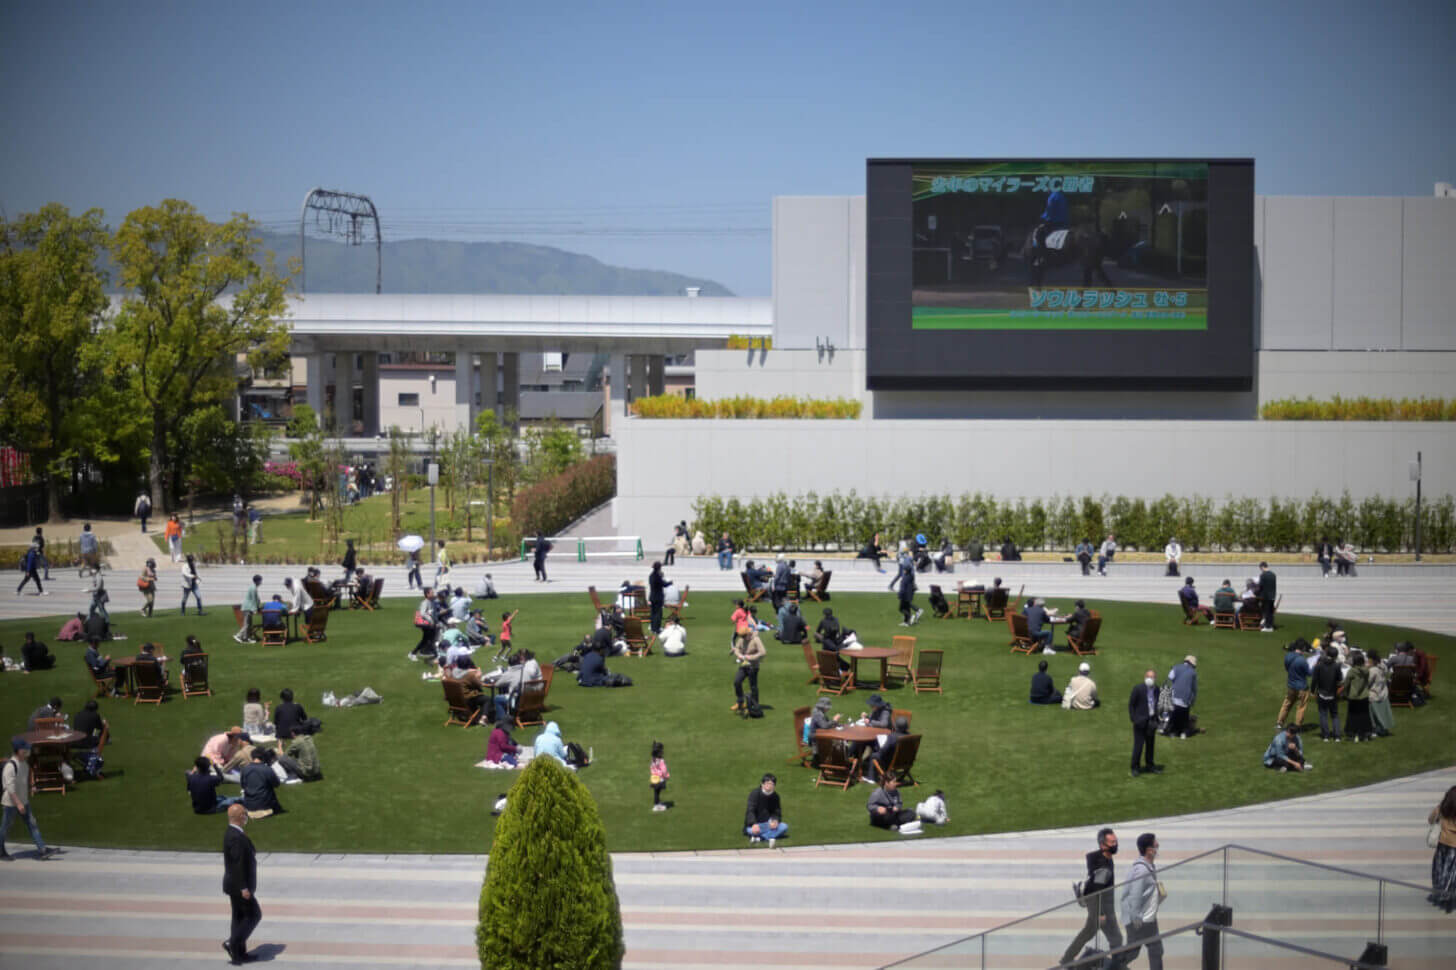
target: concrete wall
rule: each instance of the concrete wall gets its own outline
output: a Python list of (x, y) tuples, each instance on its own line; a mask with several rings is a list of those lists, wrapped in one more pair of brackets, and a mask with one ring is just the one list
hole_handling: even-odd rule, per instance
[(838, 349), (864, 348), (865, 286), (865, 197), (776, 197), (773, 202), (772, 225), (773, 246), (772, 267), (774, 347), (785, 349), (815, 349), (817, 341), (827, 341)]
[(695, 394), (700, 399), (709, 400), (742, 395), (769, 397), (786, 394), (801, 397), (824, 398), (867, 398), (871, 396), (865, 389), (864, 350), (836, 350), (832, 353), (810, 350), (784, 350), (776, 346), (770, 350), (698, 350), (695, 355)]
[(1348, 488), (1353, 497), (1414, 495), (1406, 464), (1423, 450), (1426, 494), (1456, 493), (1456, 451), (1451, 428), (1438, 424), (1181, 421), (889, 421), (827, 422), (791, 421), (683, 421), (628, 419), (619, 432), (617, 517), (621, 535), (667, 536), (673, 523), (690, 515), (693, 499), (706, 493), (745, 498), (780, 491), (793, 495), (810, 491), (908, 495), (981, 491), (1008, 497), (1097, 494), (1155, 497), (1165, 494), (1307, 497), (1315, 492), (1336, 496)]
[[(436, 383), (433, 392), (428, 379), (431, 370), (418, 368), (396, 368), (387, 365), (379, 367), (379, 409), (381, 429), (386, 431), (394, 425), (407, 432), (417, 432), (437, 427), (445, 434), (456, 428), (455, 374), (453, 365), (444, 365), (435, 369)], [(401, 406), (398, 402), (401, 393), (418, 395), (419, 406)]]

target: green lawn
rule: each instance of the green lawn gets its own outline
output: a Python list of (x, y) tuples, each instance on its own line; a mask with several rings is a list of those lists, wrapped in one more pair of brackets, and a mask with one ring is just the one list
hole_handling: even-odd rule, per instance
[[(939, 787), (946, 791), (953, 822), (933, 834), (955, 835), (1077, 824), (1209, 809), (1340, 788), (1449, 765), (1456, 754), (1456, 718), (1448, 691), (1422, 710), (1397, 712), (1397, 739), (1359, 745), (1309, 745), (1316, 771), (1296, 776), (1270, 773), (1259, 765), (1284, 688), (1280, 641), (1320, 631), (1322, 620), (1285, 616), (1280, 636), (1183, 627), (1176, 607), (1093, 602), (1104, 614), (1101, 655), (1092, 661), (1106, 707), (1081, 714), (1026, 704), (1027, 684), (1038, 658), (1008, 653), (1004, 624), (926, 620), (916, 628), (920, 646), (946, 649), (945, 695), (888, 691), (893, 704), (914, 711), (914, 729), (924, 737), (909, 805)], [(471, 852), (488, 849), (492, 827), (488, 806), (515, 776), (471, 767), (485, 755), (486, 731), (445, 726), (441, 686), (420, 681), (421, 666), (403, 659), (413, 642), (410, 601), (389, 600), (380, 614), (335, 613), (327, 645), (272, 648), (234, 645), (230, 611), (215, 608), (204, 618), (115, 616), (131, 639), (110, 645), (110, 653), (135, 652), (145, 636), (163, 643), (174, 657), (188, 631), (210, 648), (214, 698), (170, 699), (159, 708), (103, 699), (115, 740), (106, 753), (108, 779), (35, 799), (43, 832), (54, 843), (183, 849), (215, 849), (217, 820), (191, 815), (181, 775), (209, 735), (240, 721), (244, 691), (254, 685), (272, 698), (286, 686), (327, 726), (318, 739), (326, 780), (279, 790), (288, 814), (266, 821), (269, 848), (286, 851)], [(777, 773), (794, 844), (891, 838), (869, 828), (864, 809), (868, 785), (846, 792), (813, 786), (811, 771), (792, 766), (791, 710), (813, 702), (800, 651), (771, 642), (761, 682), (767, 717), (745, 722), (729, 712), (734, 666), (726, 651), (729, 594), (694, 594), (688, 616), (690, 656), (680, 660), (615, 658), (609, 665), (637, 681), (630, 689), (588, 690), (560, 677), (549, 699), (568, 739), (594, 747), (597, 763), (581, 774), (599, 804), (613, 851), (737, 847), (745, 797), (766, 769)], [(1130, 780), (1126, 696), (1148, 664), (1163, 672), (1191, 651), (1200, 658), (1200, 698), (1194, 710), (1208, 733), (1187, 741), (1158, 740), (1165, 775)], [(568, 651), (592, 621), (588, 597), (575, 593), (518, 597), (491, 604), (495, 612), (520, 606), (515, 640), (547, 660)], [(0, 677), (0, 702), (12, 731), (52, 693), (76, 711), (91, 692), (77, 644), (52, 644), (62, 660), (57, 671)], [(832, 606), (869, 643), (884, 643), (901, 629), (889, 594), (841, 594)], [(1352, 642), (1383, 647), (1406, 637), (1456, 665), (1452, 638), (1351, 623)], [(652, 740), (665, 742), (675, 811), (651, 814), (647, 767)], [(382, 705), (331, 711), (318, 703), (324, 689), (345, 693), (369, 684), (384, 696)], [(27, 628), (49, 641), (61, 622), (57, 619), (0, 622), (0, 641), (13, 657)], [(1049, 658), (1059, 685), (1076, 669), (1073, 656)], [(835, 711), (858, 713), (867, 694), (834, 700)], [(528, 743), (536, 728), (516, 733)]]

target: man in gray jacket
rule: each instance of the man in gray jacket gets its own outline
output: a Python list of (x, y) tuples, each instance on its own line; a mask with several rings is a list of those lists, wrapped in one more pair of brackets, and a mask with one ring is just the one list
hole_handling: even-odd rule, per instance
[[(1140, 855), (1133, 863), (1128, 878), (1119, 891), (1119, 902), (1127, 932), (1128, 945), (1158, 936), (1157, 912), (1161, 899), (1155, 861), (1159, 848), (1159, 844), (1154, 833), (1142, 833), (1136, 842)], [(1152, 939), (1146, 946), (1150, 970), (1162, 970), (1163, 945), (1161, 940)], [(1137, 957), (1140, 947), (1135, 946), (1119, 960), (1119, 966), (1127, 966)]]

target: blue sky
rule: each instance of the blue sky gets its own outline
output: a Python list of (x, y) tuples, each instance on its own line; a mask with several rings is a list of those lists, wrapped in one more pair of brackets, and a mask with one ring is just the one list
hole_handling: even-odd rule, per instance
[(186, 198), (212, 217), (245, 210), (272, 228), (295, 226), (302, 197), (315, 185), (369, 194), (380, 208), (387, 236), (523, 240), (585, 252), (612, 262), (708, 276), (748, 296), (770, 289), (770, 201), (774, 195), (862, 193), (867, 156), (1253, 156), (1261, 194), (1429, 195), (1436, 180), (1456, 181), (1456, 3), (939, 3), (464, 3), (254, 2), (249, 4), (12, 2), (0, 5), (0, 203), (11, 216), (54, 200), (76, 209), (99, 205), (114, 224), (130, 209), (168, 197)]

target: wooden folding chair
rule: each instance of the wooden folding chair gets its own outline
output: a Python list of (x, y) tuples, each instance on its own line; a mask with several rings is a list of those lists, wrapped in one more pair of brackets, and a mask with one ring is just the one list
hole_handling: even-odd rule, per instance
[(787, 760), (789, 764), (797, 764), (802, 767), (810, 766), (814, 753), (813, 746), (805, 742), (803, 737), (804, 727), (812, 713), (812, 707), (805, 706), (797, 708), (793, 711), (794, 729), (794, 736), (797, 753)]
[(740, 573), (740, 577), (744, 585), (747, 597), (745, 603), (749, 604), (757, 602), (763, 598), (768, 591), (766, 587), (754, 589), (747, 575), (746, 571)]
[(983, 600), (983, 613), (988, 622), (1005, 619), (1009, 597), (1009, 589), (1005, 587), (996, 587), (986, 590)]
[(923, 649), (918, 654), (912, 683), (916, 693), (933, 691), (942, 694), (941, 671), (944, 651), (939, 649)]
[(690, 590), (690, 586), (684, 586), (680, 592), (677, 602), (671, 605), (668, 609), (668, 614), (675, 619), (681, 620), (681, 610), (688, 605), (688, 595)]
[(316, 603), (311, 612), (305, 631), (304, 638), (307, 643), (321, 643), (327, 640), (326, 629), (331, 607), (319, 605)]
[(98, 676), (89, 665), (84, 665), (95, 686), (95, 698), (107, 697), (115, 689), (116, 681), (116, 674), (114, 670), (110, 673)]
[(1026, 616), (1018, 611), (1007, 610), (1006, 617), (1008, 628), (1012, 638), (1010, 642), (1011, 652), (1015, 653), (1032, 654), (1037, 648), (1037, 643), (1030, 634)]
[(1238, 612), (1238, 628), (1242, 631), (1250, 631), (1257, 632), (1261, 630), (1262, 624), (1262, 611), (1257, 605), (1250, 607), (1245, 607)]
[(914, 787), (918, 785), (911, 772), (918, 753), (921, 735), (907, 735), (900, 738), (894, 745), (889, 763), (885, 767), (885, 772), (898, 778), (902, 786)]
[(1388, 688), (1389, 702), (1392, 707), (1404, 707), (1414, 709), (1412, 695), (1416, 687), (1416, 674), (1414, 666), (1396, 666), (1390, 671)]
[(208, 655), (203, 653), (184, 656), (180, 659), (182, 694), (184, 701), (191, 696), (211, 696), (208, 674)]
[(825, 570), (822, 574), (820, 578), (809, 591), (808, 594), (815, 602), (823, 602), (831, 599), (828, 589), (833, 570)]
[(1427, 654), (1427, 664), (1428, 668), (1425, 689), (1428, 697), (1435, 697), (1432, 688), (1435, 676), (1439, 658), (1435, 655)]
[(1215, 611), (1212, 625), (1218, 629), (1237, 629), (1237, 622), (1236, 615), (1233, 611), (1225, 612), (1219, 612)]
[(314, 601), (315, 607), (335, 608), (337, 604), (337, 592), (316, 579), (304, 579), (304, 586), (310, 597)]
[(892, 709), (892, 723), (897, 724), (903, 718), (908, 729), (913, 719), (913, 712), (907, 709)]
[(625, 628), (623, 638), (628, 646), (628, 656), (641, 657), (648, 656), (651, 652), (651, 639), (644, 628), (641, 618), (634, 615), (625, 617)]
[(1202, 625), (1203, 620), (1203, 615), (1198, 609), (1190, 607), (1185, 603), (1179, 602), (1183, 615), (1182, 624), (1190, 626)]
[(55, 732), (69, 730), (66, 724), (66, 718), (61, 716), (35, 718), (34, 722), (36, 731), (46, 731)]
[(59, 745), (42, 743), (33, 745), (31, 755), (33, 788), (37, 792), (59, 792), (64, 795), (68, 789), (62, 768), (65, 763), (65, 748)]
[(803, 655), (810, 672), (810, 677), (806, 683), (811, 684), (818, 682), (819, 678), (819, 669), (814, 650), (808, 640), (804, 640), (801, 644)]
[(887, 678), (890, 674), (898, 672), (904, 684), (913, 684), (914, 678), (914, 653), (917, 641), (916, 636), (895, 635), (892, 639), (891, 649), (896, 652), (886, 660)]
[(983, 614), (985, 590), (981, 588), (971, 588), (959, 587), (957, 593), (957, 598), (954, 612), (959, 618), (973, 619)]
[(1068, 642), (1075, 654), (1079, 656), (1097, 655), (1096, 644), (1097, 638), (1100, 631), (1101, 617), (1097, 611), (1093, 610), (1078, 636), (1068, 636)]
[(286, 614), (284, 617), (284, 625), (275, 629), (271, 629), (266, 627), (262, 628), (262, 642), (264, 646), (286, 646), (287, 638)]
[(830, 694), (838, 696), (854, 688), (854, 677), (853, 670), (841, 670), (837, 653), (830, 651), (818, 651), (816, 655), (820, 686), (816, 694)]
[(819, 766), (819, 771), (815, 779), (815, 785), (831, 785), (846, 790), (858, 781), (860, 759), (850, 757), (846, 746), (838, 739), (827, 737), (814, 737), (813, 741), (816, 759)]
[(589, 586), (588, 591), (594, 610), (598, 615), (608, 608), (601, 602), (595, 586)]
[(448, 715), (444, 726), (455, 724), (469, 728), (480, 719), (482, 711), (471, 704), (471, 696), (477, 696), (478, 692), (468, 690), (466, 684), (460, 681), (447, 678), (441, 680)]
[(357, 605), (372, 612), (379, 608), (381, 595), (384, 579), (380, 577), (373, 579), (370, 590), (361, 592), (356, 598)]
[(137, 662), (132, 669), (132, 676), (136, 691), (133, 704), (146, 703), (161, 704), (164, 698), (165, 688), (160, 663)]
[(543, 724), (547, 707), (546, 700), (549, 687), (544, 677), (548, 668), (543, 668), (543, 679), (527, 681), (521, 687), (517, 700), (514, 718), (516, 727), (523, 727)]

